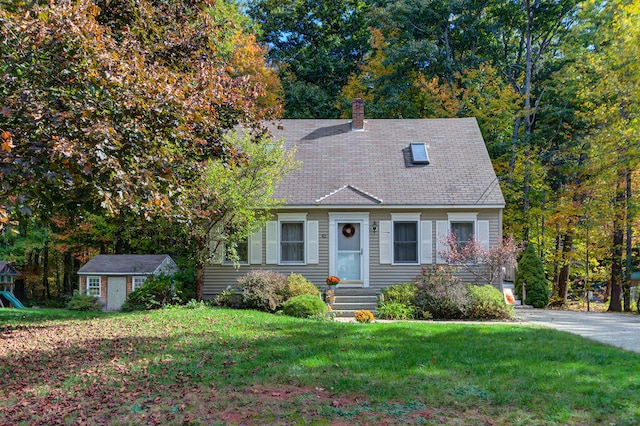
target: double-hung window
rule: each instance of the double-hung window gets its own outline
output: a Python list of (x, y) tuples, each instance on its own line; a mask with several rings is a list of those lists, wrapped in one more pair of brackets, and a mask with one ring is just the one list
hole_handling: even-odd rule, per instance
[(456, 241), (461, 248), (467, 245), (474, 238), (475, 232), (475, 221), (450, 221), (450, 230), (453, 235), (455, 235)]
[(394, 263), (405, 263), (414, 264), (418, 263), (418, 222), (412, 221), (393, 221), (393, 245)]
[(391, 215), (392, 217), (392, 240), (393, 246), (392, 251), (394, 264), (416, 264), (420, 263), (420, 254), (419, 250), (420, 242), (420, 230), (419, 232), (420, 215), (411, 213), (395, 213)]
[(305, 221), (280, 221), (280, 262), (284, 264), (301, 264), (305, 263)]
[[(249, 244), (248, 239), (244, 239), (236, 243), (236, 249), (237, 259), (235, 259), (239, 264), (249, 264)], [(224, 264), (230, 264), (234, 263), (234, 259), (231, 259), (230, 253), (228, 249), (228, 245), (225, 245)]]
[(133, 276), (132, 279), (132, 291), (134, 291), (142, 286), (145, 281), (146, 281), (147, 277), (145, 276)]
[(101, 277), (99, 276), (88, 276), (87, 279), (87, 295), (98, 297), (100, 296), (101, 288)]
[[(265, 244), (266, 242), (265, 259), (265, 264), (295, 265), (318, 264), (318, 220), (307, 220), (307, 213), (279, 213), (277, 221), (268, 221), (265, 228), (266, 233)], [(250, 240), (250, 258), (253, 258), (255, 254), (253, 242)], [(259, 256), (255, 255), (256, 261)], [(250, 263), (255, 263), (252, 259)]]
[(476, 226), (477, 226), (477, 213), (448, 213), (448, 221), (449, 231), (455, 236), (457, 244), (462, 248), (474, 239), (478, 239)]

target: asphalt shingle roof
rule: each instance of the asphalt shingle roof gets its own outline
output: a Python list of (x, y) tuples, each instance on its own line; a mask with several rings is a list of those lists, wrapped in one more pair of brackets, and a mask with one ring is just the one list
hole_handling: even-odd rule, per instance
[[(364, 131), (352, 131), (349, 120), (282, 120), (270, 128), (275, 139), (284, 139), (286, 148), (297, 147), (296, 159), (302, 162), (301, 169), (284, 177), (275, 194), (275, 198), (285, 198), (288, 206), (325, 205), (466, 205), (481, 205), (504, 206), (504, 198), (475, 118), (455, 119), (367, 119)], [(412, 165), (409, 147), (411, 142), (426, 143), (430, 165)]]
[(97, 255), (87, 262), (78, 272), (79, 274), (94, 273), (131, 274), (151, 274), (156, 270), (169, 255), (164, 254), (160, 255), (138, 255), (124, 254), (122, 255)]

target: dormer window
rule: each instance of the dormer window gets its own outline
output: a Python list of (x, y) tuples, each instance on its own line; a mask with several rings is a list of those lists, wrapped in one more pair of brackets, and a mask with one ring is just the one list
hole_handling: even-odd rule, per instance
[(422, 143), (411, 143), (410, 146), (412, 161), (413, 164), (423, 164), (428, 165), (429, 161), (426, 144)]

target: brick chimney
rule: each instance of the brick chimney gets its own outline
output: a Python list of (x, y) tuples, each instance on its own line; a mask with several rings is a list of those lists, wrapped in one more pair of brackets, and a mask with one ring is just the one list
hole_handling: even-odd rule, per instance
[(355, 98), (352, 102), (352, 131), (364, 131), (364, 100), (361, 98)]

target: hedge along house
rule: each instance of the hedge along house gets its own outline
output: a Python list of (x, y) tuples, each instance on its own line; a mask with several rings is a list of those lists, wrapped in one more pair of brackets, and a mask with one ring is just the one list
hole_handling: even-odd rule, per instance
[[(450, 119), (388, 119), (364, 120), (364, 106), (361, 99), (353, 101), (353, 120), (282, 120), (271, 128), (274, 139), (284, 138), (286, 148), (296, 147), (296, 157), (302, 164), (301, 169), (284, 177), (274, 196), (286, 199), (285, 204), (273, 213), (273, 219), (238, 249), (242, 256), (239, 269), (229, 262), (223, 252), (204, 270), (204, 297), (210, 298), (236, 283), (237, 278), (252, 269), (267, 269), (286, 273), (297, 272), (322, 288), (328, 275), (335, 275), (342, 279), (338, 289), (353, 287), (350, 292), (375, 293), (391, 284), (410, 281), (420, 273), (422, 267), (445, 263), (438, 253), (445, 248), (442, 243), (448, 231), (454, 231), (460, 241), (468, 241), (472, 234), (485, 246), (496, 245), (502, 237), (502, 212), (505, 202), (478, 125), (474, 118)], [(474, 282), (471, 276), (463, 277), (468, 282)]]
[(179, 268), (169, 255), (97, 255), (87, 262), (78, 272), (80, 279), (80, 293), (91, 295), (99, 298), (103, 305), (104, 310), (113, 311), (121, 309), (127, 295), (143, 284), (150, 275), (168, 275), (178, 272)]

